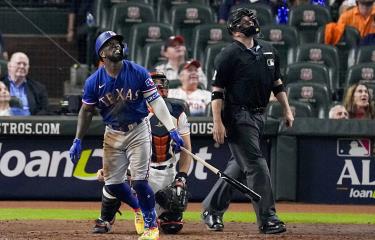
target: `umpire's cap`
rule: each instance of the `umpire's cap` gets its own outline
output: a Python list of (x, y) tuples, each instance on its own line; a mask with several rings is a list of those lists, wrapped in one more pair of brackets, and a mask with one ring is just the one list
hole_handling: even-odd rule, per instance
[(101, 49), (106, 42), (113, 38), (117, 39), (122, 45), (123, 43), (123, 36), (116, 33), (112, 31), (106, 31), (102, 33), (97, 37), (95, 45), (95, 50), (98, 57), (100, 57), (100, 55), (99, 54)]

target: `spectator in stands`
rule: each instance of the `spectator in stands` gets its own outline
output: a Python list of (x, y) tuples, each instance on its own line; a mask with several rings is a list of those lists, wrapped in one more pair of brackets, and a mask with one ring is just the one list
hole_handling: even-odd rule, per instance
[(78, 61), (81, 63), (87, 63), (86, 54), (87, 56), (87, 35), (89, 31), (86, 19), (88, 14), (93, 12), (93, 5), (94, 1), (84, 0), (73, 0), (71, 2), (70, 11), (68, 17), (67, 42), (71, 42), (75, 39), (77, 43), (78, 47)]
[(10, 94), (22, 107), (16, 115), (43, 115), (48, 113), (48, 97), (46, 87), (42, 84), (36, 81), (27, 78), (29, 71), (29, 58), (25, 53), (21, 52), (17, 52), (12, 55), (8, 64), (8, 75), (7, 75), (1, 79), (10, 90)]
[(375, 117), (375, 113), (374, 106), (369, 93), (368, 88), (366, 85), (360, 83), (356, 83), (348, 88), (346, 94), (344, 98), (344, 106), (347, 110), (349, 114), (349, 118), (352, 119), (374, 119)]
[[(164, 50), (163, 55), (168, 59), (167, 63), (156, 66), (155, 69), (158, 72), (162, 72), (166, 75), (167, 79), (172, 80), (170, 81), (176, 80), (179, 78), (178, 74), (179, 66), (184, 63), (185, 63), (186, 59), (186, 51), (185, 40), (183, 36), (179, 35), (176, 36), (172, 36), (167, 39), (164, 46)], [(201, 67), (199, 67), (198, 72), (199, 82), (203, 84), (204, 88), (207, 88), (207, 78), (203, 71)]]
[(356, 6), (350, 9), (343, 12), (339, 17), (338, 24), (349, 25), (355, 27), (360, 32), (361, 38), (367, 37), (366, 35), (375, 33), (375, 10), (373, 6), (374, 0), (356, 0)]
[(200, 67), (200, 63), (195, 60), (191, 60), (180, 66), (180, 71), (179, 78), (181, 82), (181, 87), (174, 89), (169, 89), (169, 97), (181, 99), (186, 101), (189, 106), (190, 115), (195, 116), (204, 116), (207, 110), (207, 106), (211, 100), (211, 94), (209, 91), (200, 89), (198, 87), (199, 83), (198, 78), (198, 70)]
[(0, 82), (0, 116), (11, 116), (13, 115), (11, 110), (9, 102), (10, 102), (10, 94), (8, 89), (6, 85), (2, 82)]
[(0, 59), (8, 60), (8, 54), (6, 50), (5, 51), (5, 46), (4, 42), (1, 31), (0, 33)]
[(349, 118), (349, 114), (343, 105), (342, 105), (339, 104), (332, 107), (329, 112), (329, 118), (332, 119), (347, 119)]

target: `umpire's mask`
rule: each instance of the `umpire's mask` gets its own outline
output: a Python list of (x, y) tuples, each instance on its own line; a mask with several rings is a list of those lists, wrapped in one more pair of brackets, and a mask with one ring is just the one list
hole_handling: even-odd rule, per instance
[[(232, 36), (232, 33), (237, 31), (242, 33), (247, 37), (253, 36), (261, 32), (260, 31), (259, 23), (255, 15), (254, 11), (250, 10), (246, 8), (239, 8), (232, 11), (227, 22), (227, 27), (228, 31)], [(244, 17), (248, 17), (249, 18), (244, 18)]]

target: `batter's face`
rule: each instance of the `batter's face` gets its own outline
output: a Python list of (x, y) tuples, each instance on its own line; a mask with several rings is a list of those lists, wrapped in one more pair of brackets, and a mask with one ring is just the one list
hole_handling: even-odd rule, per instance
[(369, 93), (367, 87), (364, 85), (358, 85), (354, 92), (353, 97), (354, 105), (357, 107), (361, 108), (368, 107), (369, 105)]
[(26, 79), (26, 77), (29, 71), (29, 60), (27, 56), (25, 54), (21, 53), (16, 53), (14, 54), (13, 54), (8, 64), (8, 74), (11, 76), (12, 80), (18, 81), (16, 80), (22, 80)]
[(0, 82), (0, 103), (2, 103), (9, 102), (10, 100), (10, 94), (7, 87), (6, 86), (3, 82)]
[(123, 51), (121, 43), (116, 39), (112, 39), (107, 42), (104, 45), (101, 51), (101, 56), (102, 58), (106, 58), (111, 61), (114, 62), (118, 62), (122, 60), (123, 58)]

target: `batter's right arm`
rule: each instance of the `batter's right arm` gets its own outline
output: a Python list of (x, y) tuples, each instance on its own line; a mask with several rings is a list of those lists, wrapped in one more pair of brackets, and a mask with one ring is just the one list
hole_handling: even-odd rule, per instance
[(86, 133), (91, 123), (93, 115), (93, 113), (95, 109), (94, 105), (90, 105), (83, 103), (80, 109), (78, 116), (78, 121), (77, 126), (75, 139), (82, 139)]
[[(211, 104), (213, 116), (213, 138), (217, 143), (222, 144), (224, 143), (224, 137), (226, 137), (226, 131), (222, 121), (221, 115), (221, 111), (223, 104), (223, 99), (219, 98), (217, 98), (212, 100)], [(214, 86), (212, 88), (212, 92), (219, 92), (223, 93), (224, 89)]]

